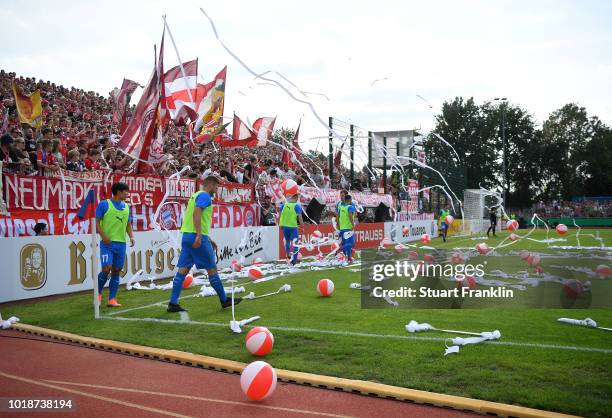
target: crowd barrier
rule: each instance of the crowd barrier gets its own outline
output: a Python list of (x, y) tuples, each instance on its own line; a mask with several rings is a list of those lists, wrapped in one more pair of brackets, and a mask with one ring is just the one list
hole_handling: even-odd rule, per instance
[[(0, 263), (4, 269), (0, 280), (0, 303), (75, 292), (92, 289), (92, 259), (90, 234), (79, 235), (31, 236), (0, 240)], [(135, 232), (136, 246), (127, 248), (126, 262), (121, 275), (121, 284), (125, 284), (137, 272), (142, 269), (144, 278), (168, 278), (175, 274), (180, 248), (180, 235), (177, 230), (169, 231), (151, 231)], [(229, 267), (232, 260), (244, 257), (246, 266), (258, 257), (267, 262), (284, 258), (284, 250), (279, 227), (264, 227), (221, 228), (211, 230), (211, 237), (218, 245), (216, 254), (219, 268)], [(436, 221), (410, 221), (364, 224), (356, 225), (356, 249), (375, 248), (385, 238), (397, 243), (419, 240), (423, 232), (437, 237)], [(331, 224), (306, 225), (301, 240), (309, 242), (315, 229), (319, 229), (326, 237), (335, 238)], [(320, 248), (326, 255), (331, 249), (331, 245)], [(304, 250), (304, 255), (315, 255), (317, 250), (310, 251)]]
[[(128, 200), (131, 206), (133, 231), (150, 231), (159, 223), (162, 229), (175, 230), (180, 224), (187, 200), (199, 187), (201, 180), (188, 178), (169, 178), (153, 175), (138, 175), (111, 173), (100, 171), (79, 173), (62, 170), (56, 176), (48, 177), (7, 174), (0, 176), (0, 237), (14, 237), (35, 235), (33, 228), (39, 222), (47, 223), (50, 235), (66, 235), (87, 233), (90, 229), (90, 221), (78, 219), (77, 213), (89, 192), (93, 191), (97, 202), (110, 196), (110, 187), (115, 182), (125, 182), (130, 188)], [(260, 204), (256, 200), (254, 186), (227, 182), (222, 182), (215, 197), (215, 205), (212, 220), (212, 228), (229, 228), (259, 226), (261, 222)], [(301, 187), (299, 200), (306, 205), (313, 198), (324, 204), (334, 206), (339, 200), (339, 190), (331, 189), (322, 190), (311, 187)], [(362, 206), (375, 207), (382, 203), (388, 206), (392, 205), (392, 195), (381, 195), (354, 191), (353, 196)], [(265, 191), (277, 202), (282, 200), (281, 181), (266, 184)]]
[[(612, 218), (601, 217), (593, 218), (578, 218), (556, 217), (551, 218), (546, 218), (547, 225), (554, 227), (559, 224), (564, 224), (569, 227), (573, 227), (575, 222), (577, 226), (584, 227), (612, 227)], [(541, 221), (535, 221), (542, 225)], [(531, 220), (528, 225), (532, 225)]]

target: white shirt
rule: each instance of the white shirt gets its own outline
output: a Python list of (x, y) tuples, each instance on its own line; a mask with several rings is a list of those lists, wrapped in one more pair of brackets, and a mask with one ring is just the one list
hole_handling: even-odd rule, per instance
[(280, 178), (285, 179), (294, 179), (296, 175), (294, 171), (290, 169), (287, 171), (282, 173), (282, 175), (279, 175)]

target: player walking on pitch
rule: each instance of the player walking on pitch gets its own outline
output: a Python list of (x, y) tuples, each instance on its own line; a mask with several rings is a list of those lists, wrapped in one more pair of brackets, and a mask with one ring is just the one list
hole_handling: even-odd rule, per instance
[(102, 241), (100, 245), (100, 256), (102, 268), (98, 276), (98, 300), (102, 302), (102, 291), (110, 274), (108, 307), (121, 307), (116, 298), (118, 291), (120, 279), (119, 275), (124, 266), (126, 250), (126, 232), (130, 239), (131, 247), (135, 246), (131, 221), (131, 214), (129, 206), (125, 201), (128, 195), (128, 186), (124, 183), (114, 183), (111, 188), (112, 198), (100, 202), (96, 209), (96, 218), (97, 230)]
[[(210, 239), (209, 235), (211, 224), (213, 208), (212, 199), (218, 189), (219, 181), (215, 176), (208, 176), (203, 183), (203, 189), (192, 195), (188, 202), (181, 228), (182, 235), (181, 252), (177, 265), (178, 270), (174, 278), (171, 296), (167, 309), (168, 312), (179, 312), (187, 311), (178, 304), (179, 298), (185, 278), (194, 264), (199, 269), (203, 268), (207, 270), (210, 284), (218, 295), (222, 308), (231, 307), (232, 301), (227, 297), (217, 270), (215, 255), (216, 243)], [(234, 305), (241, 302), (242, 298), (234, 298)]]
[(352, 203), (352, 198), (350, 195), (346, 194), (343, 201), (338, 206), (337, 214), (341, 240), (342, 244), (342, 250), (348, 261), (348, 262), (352, 262), (352, 252), (355, 242), (354, 229), (356, 208)]
[(282, 229), (286, 255), (291, 264), (295, 265), (297, 261), (299, 249), (294, 243), (299, 237), (298, 220), (300, 225), (303, 225), (303, 209), (298, 202), (298, 195), (296, 194), (289, 197), (287, 201), (281, 205), (279, 221), (279, 225)]
[(441, 234), (444, 242), (446, 242), (447, 234), (449, 226), (449, 225), (446, 221), (446, 217), (450, 215), (450, 211), (447, 209), (444, 209), (440, 210), (439, 215)]
[(492, 230), (494, 238), (496, 236), (495, 231), (496, 231), (497, 221), (497, 209), (496, 207), (492, 207), (489, 211), (490, 221), (490, 226), (487, 231), (487, 238)]

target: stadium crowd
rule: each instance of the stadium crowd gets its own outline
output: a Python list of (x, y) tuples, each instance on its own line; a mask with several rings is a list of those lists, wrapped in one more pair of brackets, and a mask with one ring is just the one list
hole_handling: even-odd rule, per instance
[(575, 201), (562, 201), (554, 200), (548, 203), (540, 202), (535, 205), (534, 209), (539, 216), (548, 218), (553, 217), (585, 218), (600, 217), (612, 217), (612, 201), (599, 202), (595, 200), (584, 200), (579, 202)]
[[(104, 97), (95, 92), (64, 86), (30, 77), (18, 77), (14, 74), (0, 69), (0, 117), (3, 122), (0, 152), (0, 160), (4, 162), (3, 170), (20, 174), (52, 176), (61, 168), (73, 171), (109, 170), (117, 172), (132, 172), (135, 166), (135, 161), (115, 147), (118, 136), (117, 127), (113, 125), (113, 105), (111, 97)], [(153, 168), (156, 173), (167, 176), (188, 165), (191, 169), (184, 174), (190, 178), (204, 177), (213, 173), (237, 183), (264, 183), (278, 179), (293, 179), (300, 184), (315, 185), (320, 188), (350, 188), (348, 168), (341, 166), (340, 174), (330, 179), (325, 156), (312, 154), (302, 158), (302, 164), (295, 164), (291, 167), (282, 161), (283, 148), (275, 144), (252, 148), (243, 147), (221, 148), (212, 143), (190, 143), (187, 128), (174, 126), (171, 121), (164, 135), (164, 148), (169, 160)], [(19, 123), (12, 88), (13, 79), (25, 95), (40, 89), (42, 102), (42, 124), (36, 129)], [(363, 190), (367, 180), (365, 173), (355, 173), (354, 189)]]

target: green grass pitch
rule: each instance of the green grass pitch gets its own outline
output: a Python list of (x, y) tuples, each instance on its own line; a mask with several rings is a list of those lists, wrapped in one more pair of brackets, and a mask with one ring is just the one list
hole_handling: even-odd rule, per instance
[[(610, 416), (612, 409), (612, 332), (557, 323), (558, 317), (593, 318), (602, 326), (612, 327), (612, 311), (608, 309), (569, 310), (557, 309), (378, 309), (361, 309), (360, 290), (348, 288), (350, 283), (360, 282), (360, 274), (348, 267), (286, 275), (270, 281), (246, 286), (247, 290), (262, 294), (275, 291), (285, 282), (293, 287), (291, 292), (257, 300), (245, 301), (236, 308), (238, 320), (258, 315), (262, 318), (250, 326), (269, 326), (275, 337), (274, 350), (263, 359), (275, 367), (369, 381), (587, 416)], [(232, 310), (221, 310), (217, 297), (193, 298), (199, 288), (183, 291), (181, 304), (189, 310), (189, 322), (180, 322), (179, 315), (166, 313), (164, 306), (171, 291), (120, 291), (121, 311), (102, 307), (102, 319), (94, 321), (90, 295), (75, 295), (42, 302), (17, 304), (3, 309), (3, 313), (17, 315), (26, 323), (84, 335), (201, 354), (245, 362), (256, 360), (245, 348), (244, 338), (249, 326), (243, 327), (243, 334), (232, 334), (228, 325)], [(503, 334), (498, 343), (486, 343), (463, 347), (460, 353), (444, 357), (444, 339), (452, 335), (436, 332), (409, 335), (403, 327), (412, 319), (430, 323), (436, 327), (480, 332), (498, 329)], [(451, 237), (446, 244), (436, 238), (431, 245), (437, 248), (474, 247), (479, 241), (463, 237)], [(315, 284), (323, 277), (333, 279), (336, 290), (331, 298), (318, 297)], [(523, 240), (511, 248), (544, 249), (546, 244)], [(570, 229), (565, 242), (555, 242), (550, 245), (576, 245), (575, 230)], [(582, 246), (600, 246), (599, 242), (588, 236), (580, 236)], [(606, 247), (612, 246), (612, 231), (600, 231)], [(492, 247), (508, 234), (502, 233), (486, 242)], [(530, 237), (545, 239), (545, 231), (539, 230)], [(549, 237), (559, 238), (553, 230)]]

